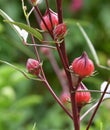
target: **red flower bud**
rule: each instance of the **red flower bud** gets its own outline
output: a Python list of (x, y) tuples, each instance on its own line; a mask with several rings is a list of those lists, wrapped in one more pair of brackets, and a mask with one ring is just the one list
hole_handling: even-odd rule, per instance
[(72, 69), (75, 74), (79, 75), (80, 78), (85, 78), (83, 77), (89, 76), (93, 73), (94, 69), (94, 64), (93, 63), (88, 57), (85, 51), (82, 55), (82, 56), (79, 57), (74, 59), (73, 63), (72, 64)]
[(40, 61), (38, 61), (34, 59), (29, 58), (27, 61), (26, 66), (27, 69), (29, 73), (33, 74), (34, 75), (39, 75), (41, 70), (41, 66), (39, 62)]
[(89, 103), (91, 99), (91, 95), (90, 92), (83, 92), (83, 91), (87, 91), (88, 90), (84, 84), (82, 83), (80, 83), (77, 89), (77, 91), (81, 91), (82, 92), (76, 92), (76, 95), (75, 95), (77, 106), (81, 108), (82, 107), (88, 103)]
[[(50, 9), (46, 11), (45, 15), (43, 16), (43, 18), (48, 28), (48, 29), (46, 27), (43, 21), (41, 21), (40, 26), (42, 30), (47, 31), (49, 29), (50, 31), (52, 31), (52, 29), (57, 25), (58, 25), (58, 14), (54, 12)], [(49, 16), (49, 13), (50, 13), (50, 16)], [(51, 17), (51, 18), (50, 18)], [(51, 23), (52, 22), (52, 23)]]
[(66, 103), (69, 101), (70, 101), (70, 96), (69, 92), (67, 92), (63, 91), (60, 96), (60, 100), (63, 101), (61, 102), (65, 104)]
[(55, 40), (58, 40), (59, 38), (59, 40), (63, 38), (66, 33), (66, 24), (62, 23), (60, 24), (59, 24), (55, 27), (53, 31)]

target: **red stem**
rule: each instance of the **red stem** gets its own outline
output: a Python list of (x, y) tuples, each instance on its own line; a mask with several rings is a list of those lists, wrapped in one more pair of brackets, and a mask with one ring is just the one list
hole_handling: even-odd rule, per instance
[(48, 80), (44, 80), (44, 83), (48, 89), (51, 94), (58, 103), (67, 114), (71, 119), (73, 119), (72, 115), (69, 113), (60, 100), (56, 95), (47, 81)]
[[(78, 117), (78, 113), (75, 97), (75, 93), (71, 93), (72, 92), (76, 90), (73, 88), (73, 86), (71, 76), (69, 71), (67, 70), (69, 70), (68, 59), (66, 53), (65, 44), (63, 41), (60, 46), (56, 43), (56, 46), (60, 57), (65, 71), (68, 79), (70, 92), (71, 95), (72, 106), (72, 110), (73, 116), (72, 118), (74, 123), (75, 130), (80, 130), (79, 125)], [(62, 23), (63, 22), (62, 13), (62, 0), (56, 0), (57, 4), (57, 8), (58, 12), (59, 23)], [(40, 17), (47, 29), (52, 38), (54, 39), (54, 37), (52, 33), (48, 28), (42, 16), (42, 15), (39, 10), (37, 6), (35, 6), (35, 8)], [(51, 92), (50, 89), (49, 91)]]
[(91, 117), (87, 127), (86, 130), (89, 130), (89, 128), (92, 122), (94, 117), (95, 117), (97, 111), (103, 100), (104, 94), (105, 96), (106, 90), (107, 90), (110, 83), (110, 82), (109, 80), (102, 95), (93, 113)]
[[(71, 96), (72, 109), (73, 117), (73, 121), (75, 129), (76, 130), (80, 130), (80, 128), (78, 116), (78, 111), (76, 102), (75, 97), (75, 93), (71, 93), (73, 90), (75, 92), (76, 91), (73, 87), (71, 76), (69, 71), (67, 70), (69, 70), (68, 59), (66, 54), (65, 43), (64, 41), (63, 41), (60, 46), (60, 48), (57, 46), (58, 51), (64, 67), (66, 74), (68, 79), (70, 92)], [(59, 19), (59, 23), (63, 23), (62, 7), (62, 0), (56, 0), (57, 6), (58, 17)]]

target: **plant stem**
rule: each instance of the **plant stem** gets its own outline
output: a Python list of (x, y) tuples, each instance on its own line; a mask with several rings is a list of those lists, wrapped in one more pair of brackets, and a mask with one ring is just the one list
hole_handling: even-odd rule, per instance
[[(27, 14), (24, 7), (26, 7), (24, 5), (24, 1), (22, 0), (22, 7), (24, 14), (24, 15), (26, 19), (27, 24), (30, 26), (29, 15), (30, 14)], [(35, 53), (38, 60), (40, 61), (40, 60), (37, 48), (38, 47), (34, 46)], [(35, 44), (35, 41), (33, 35), (31, 35), (31, 39), (33, 44)]]
[[(60, 45), (56, 43), (56, 46), (61, 60), (65, 71), (66, 73), (69, 85), (70, 92), (71, 96), (72, 106), (72, 110), (73, 116), (70, 117), (73, 119), (75, 130), (80, 130), (79, 126), (78, 113), (76, 102), (75, 97), (75, 93), (71, 93), (72, 91), (76, 91), (75, 90), (73, 87), (73, 86), (70, 73), (68, 70), (69, 70), (68, 58), (67, 58), (65, 46), (65, 42), (63, 41)], [(62, 23), (63, 22), (62, 13), (62, 0), (56, 0), (57, 4), (57, 8), (58, 12), (59, 23)], [(39, 10), (37, 6), (35, 6), (35, 9), (39, 15), (41, 20), (42, 20), (48, 31), (53, 40), (54, 40), (54, 38), (53, 34), (48, 28), (48, 27), (45, 22), (42, 15)], [(50, 89), (48, 85), (49, 92), (50, 91), (52, 93), (51, 88)], [(54, 97), (56, 100), (57, 98), (54, 96), (56, 95), (52, 94)], [(58, 101), (58, 100), (56, 101), (61, 105)], [(65, 112), (67, 113), (66, 110)]]
[(48, 89), (51, 94), (58, 103), (67, 114), (71, 119), (73, 119), (72, 115), (69, 113), (60, 100), (56, 95), (49, 84), (47, 80), (45, 78), (44, 83)]
[[(80, 130), (80, 126), (78, 116), (78, 111), (76, 102), (75, 98), (75, 94), (76, 94), (75, 91), (76, 91), (73, 87), (73, 85), (70, 72), (69, 71), (68, 72), (69, 68), (68, 60), (65, 47), (65, 42), (64, 41), (60, 44), (60, 48), (56, 43), (56, 46), (58, 50), (59, 54), (63, 64), (64, 68), (65, 71), (68, 79), (69, 86), (71, 96), (72, 109), (73, 117), (73, 121), (75, 129), (76, 130)], [(59, 19), (59, 24), (62, 23), (63, 23), (62, 7), (62, 0), (56, 0), (57, 6), (58, 17)], [(71, 93), (73, 90), (75, 92), (73, 93)]]
[(105, 96), (106, 91), (108, 88), (110, 82), (109, 80), (105, 88), (104, 92), (101, 97), (92, 115), (89, 122), (87, 127), (86, 130), (89, 130), (89, 128), (93, 120), (93, 118), (94, 118), (99, 107), (103, 100), (104, 94)]

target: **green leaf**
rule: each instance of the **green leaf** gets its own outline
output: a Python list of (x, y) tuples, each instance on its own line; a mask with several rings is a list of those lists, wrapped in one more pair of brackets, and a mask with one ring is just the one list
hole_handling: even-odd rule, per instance
[(42, 34), (41, 36), (41, 32), (40, 34), (39, 31), (25, 24), (19, 22), (5, 21), (5, 22), (16, 25), (17, 26), (22, 29), (23, 29), (31, 34), (35, 37), (40, 41), (44, 40), (43, 39)]
[[(14, 29), (21, 40), (24, 39), (26, 42), (28, 34), (25, 30), (21, 30), (19, 27), (12, 24), (10, 24), (13, 29)], [(14, 20), (7, 15), (4, 11), (0, 9), (0, 15), (6, 20), (11, 21), (9, 22), (14, 22)], [(25, 35), (24, 36), (24, 34), (25, 34)]]

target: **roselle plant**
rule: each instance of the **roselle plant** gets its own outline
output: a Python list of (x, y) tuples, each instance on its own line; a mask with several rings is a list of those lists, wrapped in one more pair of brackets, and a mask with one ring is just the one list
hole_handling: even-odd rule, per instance
[[(27, 78), (29, 79), (36, 80), (36, 82), (40, 82), (45, 85), (45, 86), (55, 100), (61, 107), (67, 115), (72, 120), (73, 124), (73, 129), (76, 130), (81, 130), (81, 129), (80, 125), (83, 118), (86, 118), (89, 112), (93, 111), (88, 121), (87, 126), (84, 130), (89, 130), (89, 129), (98, 109), (103, 101), (107, 98), (109, 98), (109, 79), (99, 91), (94, 90), (90, 90), (89, 91), (88, 86), (84, 85), (83, 80), (92, 76), (95, 76), (95, 66), (99, 67), (102, 69), (109, 71), (110, 69), (101, 65), (100, 65), (97, 54), (90, 40), (82, 27), (78, 22), (77, 25), (79, 29), (83, 35), (86, 41), (94, 60), (94, 61), (91, 60), (85, 50), (82, 52), (81, 56), (75, 58), (71, 62), (66, 51), (66, 44), (65, 39), (68, 34), (68, 29), (66, 25), (66, 23), (63, 18), (62, 4), (63, 0), (55, 0), (56, 2), (56, 11), (53, 11), (50, 6), (48, 0), (45, 0), (45, 4), (46, 6), (45, 10), (45, 14), (42, 13), (39, 8), (40, 0), (31, 0), (29, 3), (32, 7), (31, 11), (28, 12), (25, 3), (24, 5), (24, 0), (21, 0), (24, 15), (26, 19), (26, 24), (18, 22), (14, 22), (4, 11), (0, 10), (0, 14), (5, 20), (5, 22), (10, 24), (14, 30), (18, 33), (18, 35), (22, 41), (23, 45), (28, 47), (32, 46), (34, 49), (36, 60), (31, 57), (28, 58), (26, 63), (25, 63), (27, 71), (27, 74), (26, 72), (7, 62), (2, 60), (0, 60), (0, 62), (5, 63), (10, 66), (19, 71)], [(62, 89), (61, 95), (57, 96), (49, 82), (46, 77), (46, 75), (43, 68), (43, 62), (40, 55), (39, 50), (42, 53), (46, 56), (51, 64), (56, 75), (61, 85)], [(92, 103), (92, 98), (91, 94), (92, 92), (97, 93), (101, 93), (99, 100), (90, 108), (82, 115), (81, 116), (81, 111), (84, 107), (84, 106), (89, 104)], [(35, 28), (31, 27), (30, 19), (29, 18), (33, 11), (35, 15), (39, 26), (39, 28)], [(53, 51), (57, 51), (58, 54), (62, 65), (62, 70), (60, 69), (56, 59), (54, 55)], [(70, 104), (71, 108), (68, 109), (65, 104)], [(31, 42), (32, 43), (28, 43), (28, 39), (30, 36)]]

